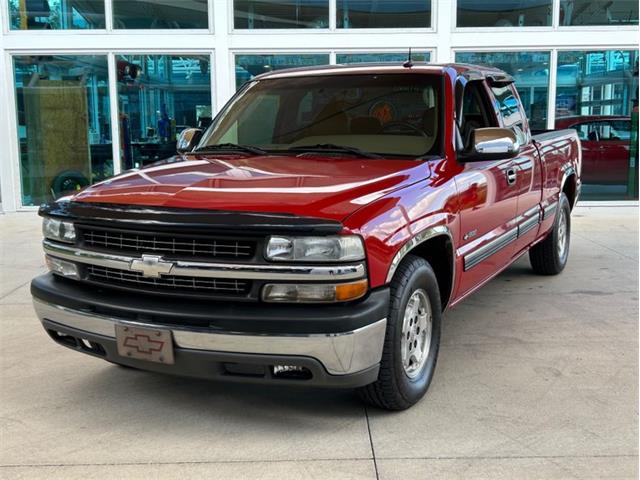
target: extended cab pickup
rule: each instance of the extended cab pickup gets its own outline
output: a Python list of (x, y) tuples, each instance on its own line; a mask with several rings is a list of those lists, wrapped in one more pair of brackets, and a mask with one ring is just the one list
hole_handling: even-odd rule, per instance
[(31, 288), (37, 313), (47, 333), (60, 344), (114, 363), (146, 370), (213, 379), (357, 388), (364, 400), (387, 409), (405, 409), (419, 400), (427, 390), (436, 366), (443, 310), (454, 306), (528, 251), (534, 272), (545, 275), (561, 273), (569, 253), (570, 214), (580, 191), (580, 142), (573, 129), (533, 135), (511, 77), (498, 70), (466, 65), (404, 64), (321, 67), (274, 72), (253, 79), (240, 89), (205, 132), (192, 129), (182, 132), (177, 157), (143, 169), (129, 171), (41, 207), (46, 258), (50, 273), (34, 278)]

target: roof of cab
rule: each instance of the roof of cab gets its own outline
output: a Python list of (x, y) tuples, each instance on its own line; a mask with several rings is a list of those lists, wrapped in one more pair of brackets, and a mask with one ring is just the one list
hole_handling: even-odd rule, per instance
[(512, 82), (513, 80), (510, 76), (501, 70), (490, 67), (456, 63), (442, 64), (437, 64), (422, 62), (413, 62), (410, 66), (406, 66), (402, 63), (396, 62), (379, 62), (375, 63), (341, 64), (333, 65), (311, 66), (271, 71), (260, 75), (254, 78), (261, 79), (290, 78), (294, 77), (328, 75), (363, 74), (379, 74), (406, 73), (410, 71), (416, 73), (428, 73), (443, 74), (448, 71), (454, 71), (456, 75), (465, 77), (469, 80), (478, 80), (487, 78), (498, 79), (502, 81)]

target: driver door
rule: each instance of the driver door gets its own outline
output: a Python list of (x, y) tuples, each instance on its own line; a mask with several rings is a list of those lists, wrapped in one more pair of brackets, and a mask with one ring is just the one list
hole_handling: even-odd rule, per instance
[[(463, 295), (473, 290), (508, 265), (514, 253), (517, 230), (514, 223), (517, 211), (518, 191), (515, 184), (512, 180), (516, 167), (512, 159), (471, 162), (463, 164), (463, 170), (455, 179), (459, 194), (459, 208), (461, 225), (458, 254), (463, 257), (463, 271), (458, 287), (458, 294)], [(465, 145), (471, 141), (473, 129), (498, 126), (497, 118), (487, 101), (490, 97), (484, 82), (480, 81), (468, 82), (465, 89), (460, 130)]]

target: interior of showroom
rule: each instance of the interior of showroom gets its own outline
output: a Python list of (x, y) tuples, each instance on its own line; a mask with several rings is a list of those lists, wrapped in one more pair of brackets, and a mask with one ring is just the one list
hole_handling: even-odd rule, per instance
[(533, 129), (576, 128), (583, 144), (583, 200), (629, 200), (638, 199), (638, 0), (75, 0), (7, 0), (0, 3), (2, 25), (0, 75), (0, 137), (1, 208), (5, 211), (28, 209), (128, 169), (141, 167), (174, 155), (177, 136), (184, 128), (209, 125), (214, 115), (243, 83), (266, 71), (310, 65), (381, 61), (404, 62), (411, 46), (413, 60), (438, 63), (459, 62), (498, 66), (514, 76)]

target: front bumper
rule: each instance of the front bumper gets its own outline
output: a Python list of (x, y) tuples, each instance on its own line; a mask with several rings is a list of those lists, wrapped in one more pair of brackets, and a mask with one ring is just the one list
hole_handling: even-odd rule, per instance
[[(109, 361), (142, 369), (195, 377), (258, 382), (293, 382), (274, 375), (274, 366), (281, 365), (304, 367), (311, 376), (296, 382), (324, 386), (354, 387), (374, 382), (377, 377), (386, 328), (387, 290), (375, 292), (358, 304), (331, 308), (312, 306), (289, 308), (269, 305), (237, 306), (228, 311), (216, 306), (214, 314), (210, 304), (200, 312), (198, 304), (181, 305), (177, 302), (166, 303), (153, 298), (154, 311), (145, 297), (124, 301), (121, 294), (113, 299), (108, 291), (100, 292), (47, 274), (37, 278), (31, 283), (35, 309), (44, 327), (53, 339), (66, 346), (101, 357)], [(166, 365), (118, 356), (115, 335), (115, 324), (170, 329), (174, 343), (175, 365)], [(187, 321), (194, 315), (200, 320), (206, 316), (209, 320), (206, 327), (195, 322), (181, 324), (180, 319)], [(341, 329), (336, 326), (334, 315), (349, 317)], [(235, 328), (220, 328), (234, 320)]]

